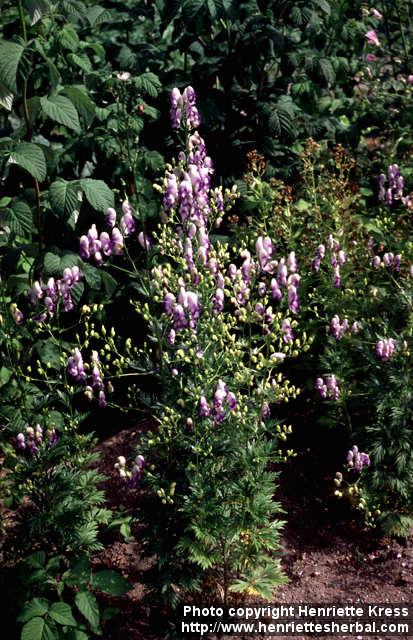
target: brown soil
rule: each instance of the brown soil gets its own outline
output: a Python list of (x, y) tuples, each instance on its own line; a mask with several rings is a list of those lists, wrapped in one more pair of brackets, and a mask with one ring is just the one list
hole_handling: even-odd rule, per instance
[[(319, 488), (307, 465), (312, 452), (307, 452), (291, 462), (282, 473), (280, 479), (281, 501), (288, 515), (288, 520), (283, 533), (282, 564), (290, 582), (276, 593), (273, 604), (306, 603), (413, 603), (413, 540), (399, 542), (376, 538), (373, 532), (364, 531), (347, 516), (343, 516), (343, 507), (327, 496), (331, 491), (331, 476), (322, 478)], [(121, 609), (120, 615), (105, 627), (105, 640), (116, 640), (126, 637), (130, 640), (159, 640), (166, 637), (168, 629), (168, 613), (148, 595), (147, 578), (152, 562), (142, 558), (140, 542), (124, 542), (120, 536), (107, 541), (106, 549), (94, 559), (95, 565), (119, 569), (133, 586), (132, 591), (113, 603)], [(136, 432), (125, 429), (98, 446), (101, 454), (100, 468), (109, 478), (105, 487), (111, 505), (118, 510), (119, 505), (128, 506), (128, 494), (123, 490), (112, 467), (118, 455), (127, 455), (133, 448)], [(364, 636), (374, 640), (385, 640), (386, 636)], [(311, 635), (315, 638), (322, 637), (326, 639), (334, 637)], [(311, 636), (293, 636), (298, 640)], [(204, 636), (212, 640), (215, 636)], [(150, 427), (150, 422), (142, 427)]]

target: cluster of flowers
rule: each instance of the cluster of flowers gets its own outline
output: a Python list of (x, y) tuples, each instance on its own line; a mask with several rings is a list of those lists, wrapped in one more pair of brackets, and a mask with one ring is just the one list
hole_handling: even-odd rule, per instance
[[(91, 401), (97, 393), (99, 407), (106, 408), (107, 404), (105, 389), (105, 385), (102, 378), (102, 368), (98, 353), (93, 349), (90, 363), (84, 363), (82, 355), (79, 349), (75, 348), (68, 359), (67, 368), (68, 372), (72, 378), (78, 382), (85, 384), (85, 396)], [(112, 393), (114, 389), (112, 384), (109, 380), (106, 385), (106, 391)], [(89, 379), (86, 371), (91, 371)]]
[[(25, 433), (19, 433), (16, 437), (16, 450), (26, 452), (31, 456), (39, 454), (39, 447), (44, 441), (44, 436), (42, 427), (36, 423), (35, 428), (26, 426)], [(54, 446), (57, 442), (58, 438), (54, 427), (46, 431), (48, 446)]]
[[(60, 299), (63, 303), (63, 307), (65, 312), (73, 311), (74, 305), (71, 295), (71, 289), (82, 277), (78, 266), (64, 268), (62, 279), (56, 279), (52, 277), (48, 279), (47, 284), (41, 281), (35, 281), (28, 291), (28, 298), (31, 306), (35, 306), (42, 300), (46, 311), (38, 314), (34, 319), (38, 322), (44, 322), (48, 315), (53, 316)], [(14, 313), (15, 320), (19, 325), (23, 320), (23, 314), (16, 307)]]
[[(340, 243), (330, 234), (327, 240), (326, 244), (331, 254), (331, 258), (330, 261), (333, 268), (333, 285), (336, 289), (341, 287), (341, 278), (340, 267), (345, 264), (347, 259), (344, 250), (340, 249)], [(313, 269), (317, 272), (319, 269), (322, 261), (325, 257), (326, 253), (326, 247), (324, 244), (320, 244), (317, 248), (316, 256), (313, 258), (312, 265)]]
[(182, 95), (178, 88), (174, 88), (171, 93), (170, 110), (170, 115), (173, 128), (178, 129), (180, 128), (182, 121), (188, 129), (197, 128), (200, 123), (200, 119), (196, 104), (196, 95), (194, 90), (190, 85), (183, 90)]
[(388, 268), (393, 267), (396, 271), (400, 271), (401, 259), (401, 255), (399, 254), (394, 255), (392, 252), (386, 252), (382, 259), (377, 255), (374, 256), (372, 260), (372, 265), (374, 269), (378, 269), (382, 266)]
[(198, 410), (200, 417), (213, 417), (215, 424), (221, 424), (225, 418), (226, 414), (225, 408), (227, 407), (230, 411), (236, 411), (238, 404), (235, 394), (229, 391), (227, 385), (221, 380), (219, 380), (215, 391), (212, 405), (211, 407), (204, 396), (200, 397)]
[(181, 280), (180, 291), (178, 295), (178, 299), (170, 292), (166, 293), (164, 299), (164, 312), (172, 317), (173, 327), (169, 332), (167, 337), (169, 345), (174, 345), (176, 332), (188, 327), (195, 330), (201, 311), (201, 307), (198, 295), (190, 291), (186, 291), (185, 286)]
[(144, 457), (141, 455), (137, 455), (135, 459), (131, 470), (126, 470), (126, 460), (124, 456), (119, 456), (114, 466), (118, 473), (121, 478), (126, 481), (129, 488), (136, 488), (142, 476), (144, 468), (146, 463)]
[(400, 172), (399, 168), (397, 164), (393, 164), (388, 167), (387, 178), (384, 173), (379, 175), (379, 192), (378, 196), (379, 200), (384, 202), (388, 205), (392, 204), (393, 200), (403, 200), (404, 179)]
[(375, 353), (380, 359), (384, 361), (388, 361), (393, 355), (396, 350), (397, 346), (397, 341), (393, 338), (385, 338), (387, 339), (382, 339), (378, 341), (375, 347)]
[(348, 466), (358, 472), (360, 472), (365, 467), (370, 466), (371, 462), (368, 454), (359, 451), (358, 447), (355, 445), (347, 452), (347, 460)]
[(335, 375), (331, 375), (324, 378), (320, 377), (316, 379), (315, 388), (323, 399), (330, 398), (334, 400), (338, 400), (340, 393), (338, 382)]
[(93, 257), (97, 265), (102, 265), (105, 257), (113, 255), (122, 255), (124, 247), (124, 238), (130, 235), (135, 231), (136, 225), (131, 206), (129, 202), (125, 200), (122, 205), (122, 216), (120, 220), (119, 227), (115, 225), (117, 215), (115, 209), (111, 208), (107, 208), (105, 220), (111, 235), (106, 231), (102, 231), (99, 235), (95, 223), (91, 226), (87, 234), (81, 236), (79, 253), (82, 259), (87, 260)]
[(337, 314), (333, 316), (330, 325), (330, 330), (331, 334), (336, 340), (340, 340), (343, 336), (345, 334), (350, 331), (356, 335), (360, 330), (360, 326), (357, 321), (353, 322), (351, 326), (346, 318), (341, 321)]
[[(268, 286), (264, 280), (258, 282), (258, 294), (262, 297), (267, 296), (267, 289), (273, 302), (277, 303), (283, 298), (282, 288), (286, 288), (289, 310), (294, 314), (298, 314), (300, 307), (298, 288), (301, 278), (297, 271), (297, 264), (295, 253), (291, 252), (286, 260), (283, 256), (279, 261), (274, 259), (274, 246), (270, 237), (259, 237), (256, 242), (256, 250), (258, 261), (253, 260), (248, 250), (244, 250), (240, 253), (243, 260), (241, 267), (237, 268), (235, 264), (230, 264), (227, 273), (228, 278), (232, 282), (236, 302), (241, 306), (246, 305), (250, 297), (250, 287), (253, 277), (260, 275), (274, 275)], [(255, 306), (255, 311), (264, 322), (263, 329), (264, 333), (270, 333), (269, 325), (274, 319), (272, 307), (259, 302)], [(293, 336), (290, 319), (284, 319), (282, 325), (282, 330), (284, 334), (284, 340), (287, 344), (293, 340)]]

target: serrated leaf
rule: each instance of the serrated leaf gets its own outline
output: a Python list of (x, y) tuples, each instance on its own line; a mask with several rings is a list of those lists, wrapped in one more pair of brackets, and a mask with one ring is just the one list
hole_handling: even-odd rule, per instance
[(21, 636), (21, 640), (50, 640), (55, 637), (53, 633), (53, 635), (47, 634), (50, 629), (43, 618), (39, 617), (34, 617), (27, 622), (24, 626), (22, 630)]
[(113, 596), (120, 596), (127, 592), (133, 587), (124, 579), (122, 575), (115, 571), (111, 570), (102, 570), (93, 575), (93, 587), (98, 590)]
[(24, 5), (29, 14), (30, 20), (30, 25), (32, 26), (36, 24), (42, 17), (46, 13), (49, 8), (49, 3), (45, 0), (24, 0)]
[(29, 235), (33, 230), (33, 217), (32, 212), (28, 204), (22, 201), (18, 201), (13, 203), (11, 207), (7, 211), (7, 219), (10, 230), (12, 232), (19, 236)]
[(85, 618), (91, 626), (95, 630), (99, 625), (99, 609), (97, 601), (94, 595), (88, 591), (81, 591), (76, 594), (75, 599), (75, 603), (80, 612)]
[(24, 604), (21, 612), (18, 617), (18, 622), (24, 623), (31, 619), (35, 617), (44, 616), (49, 608), (49, 603), (46, 599), (42, 598), (35, 598)]
[(61, 270), (60, 267), (60, 256), (56, 254), (51, 252), (47, 252), (44, 257), (43, 264), (45, 275), (50, 276), (59, 275)]
[(1, 106), (6, 109), (6, 110), (11, 111), (13, 103), (14, 98), (14, 94), (2, 83), (0, 81), (0, 106)]
[(40, 182), (45, 180), (47, 173), (46, 162), (43, 150), (40, 146), (34, 143), (22, 142), (16, 145), (9, 158), (8, 162), (11, 164), (15, 164), (24, 169)]
[(96, 112), (96, 106), (87, 94), (82, 89), (75, 86), (69, 86), (64, 88), (62, 92), (69, 98), (77, 110), (80, 115), (84, 120), (87, 127), (91, 124), (95, 116)]
[(98, 5), (94, 5), (96, 6), (88, 7), (87, 18), (91, 26), (95, 26), (111, 20), (111, 12), (103, 7)]
[(24, 51), (24, 47), (19, 43), (7, 41), (0, 41), (0, 82), (10, 91), (15, 95), (17, 92), (17, 72), (20, 61)]
[(49, 97), (44, 96), (40, 98), (40, 102), (43, 113), (52, 120), (69, 128), (79, 133), (80, 131), (80, 126), (79, 117), (76, 109), (70, 100), (66, 97), (62, 95), (57, 95)]
[(106, 296), (110, 299), (118, 287), (118, 281), (110, 274), (106, 271), (101, 271), (100, 274), (105, 290)]
[(137, 77), (134, 81), (137, 90), (142, 92), (152, 97), (157, 97), (162, 88), (162, 85), (157, 75), (151, 72), (146, 72)]
[(96, 290), (100, 290), (101, 286), (101, 272), (95, 267), (86, 263), (82, 267), (82, 272), (84, 276), (86, 282), (90, 288)]
[(92, 70), (92, 65), (87, 55), (83, 54), (79, 55), (74, 53), (72, 53), (67, 56), (69, 61), (80, 68), (86, 73), (90, 73)]
[(80, 43), (79, 37), (73, 27), (69, 25), (65, 25), (62, 29), (60, 33), (59, 42), (63, 48), (68, 49), (73, 52), (78, 50)]
[(62, 178), (60, 178), (52, 183), (49, 190), (49, 197), (50, 203), (54, 211), (60, 216), (65, 218), (69, 217), (72, 212), (79, 209), (81, 202), (79, 199), (78, 194), (80, 190), (78, 181), (67, 181)]
[(78, 282), (73, 285), (73, 286), (71, 290), (71, 297), (75, 305), (79, 305), (78, 304), (83, 294), (84, 290), (84, 283), (82, 282)]
[(114, 194), (104, 181), (100, 180), (96, 180), (89, 178), (85, 178), (80, 180), (81, 187), (88, 201), (92, 207), (98, 211), (105, 212), (110, 207), (114, 207)]
[(67, 626), (76, 626), (77, 623), (73, 616), (71, 608), (69, 604), (62, 602), (57, 602), (52, 605), (48, 611), (48, 615), (59, 624)]

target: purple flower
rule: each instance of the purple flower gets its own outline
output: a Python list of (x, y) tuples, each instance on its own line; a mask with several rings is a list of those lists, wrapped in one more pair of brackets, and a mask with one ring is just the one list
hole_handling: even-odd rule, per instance
[(15, 323), (15, 324), (19, 325), (23, 323), (24, 319), (24, 315), (21, 311), (17, 306), (15, 302), (10, 305), (10, 312)]
[(300, 308), (299, 300), (297, 290), (297, 288), (293, 285), (292, 284), (288, 286), (288, 300), (289, 308), (292, 313), (297, 314)]
[(379, 340), (376, 344), (375, 350), (376, 354), (380, 359), (384, 361), (388, 361), (393, 355), (396, 350), (397, 344), (396, 340), (392, 338)]
[(106, 210), (105, 219), (106, 223), (109, 228), (110, 229), (111, 229), (115, 226), (116, 222), (116, 212), (114, 208), (110, 207)]
[(79, 349), (75, 348), (72, 353), (72, 355), (68, 360), (68, 373), (77, 381), (82, 381), (86, 379), (86, 374), (83, 361), (82, 355)]
[(284, 342), (288, 344), (289, 343), (294, 340), (294, 335), (292, 330), (291, 323), (289, 319), (284, 319), (282, 322), (282, 326), (283, 338)]
[(375, 46), (379, 47), (380, 46), (380, 42), (378, 38), (377, 34), (375, 30), (370, 30), (365, 33), (365, 37), (369, 44)]
[(201, 396), (199, 402), (199, 415), (202, 417), (209, 417), (211, 411), (205, 396)]
[(223, 311), (224, 307), (224, 292), (221, 288), (217, 288), (215, 294), (213, 302), (214, 311), (219, 312)]
[[(127, 207), (124, 208), (127, 209), (124, 214), (121, 218), (120, 225), (121, 230), (124, 236), (131, 235), (135, 230), (136, 224), (131, 212)], [(123, 209), (125, 204), (124, 202), (121, 209)], [(130, 210), (130, 206), (130, 205), (126, 202)]]
[(226, 399), (228, 406), (229, 410), (231, 411), (235, 411), (238, 405), (238, 403), (235, 394), (231, 392), (228, 392)]

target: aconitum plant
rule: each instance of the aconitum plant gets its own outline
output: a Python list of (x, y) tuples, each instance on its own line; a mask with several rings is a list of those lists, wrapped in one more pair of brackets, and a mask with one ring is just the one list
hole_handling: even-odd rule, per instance
[(237, 196), (237, 188), (227, 189), (213, 186), (214, 169), (203, 139), (196, 129), (199, 122), (194, 90), (189, 87), (181, 93), (174, 88), (171, 104), (172, 126), (184, 129), (187, 148), (179, 153), (177, 161), (167, 167), (164, 179), (157, 187), (162, 195), (161, 223), (153, 236), (153, 249), (148, 256), (150, 272), (141, 276), (140, 287), (147, 299), (133, 304), (147, 324), (151, 340), (157, 345), (153, 367), (160, 379), (160, 398), (155, 410), (157, 428), (139, 438), (138, 455), (131, 468), (122, 456), (115, 463), (117, 472), (129, 487), (148, 486), (160, 502), (160, 509), (151, 511), (151, 540), (156, 539), (156, 550), (164, 593), (174, 602), (177, 598), (176, 584), (184, 588), (197, 588), (206, 569), (220, 576), (225, 601), (230, 589), (271, 598), (273, 587), (283, 581), (278, 558), (278, 505), (273, 500), (275, 476), (268, 468), (268, 463), (279, 459), (280, 442), (286, 439), (289, 430), (277, 424), (276, 406), (297, 396), (297, 390), (279, 369), (286, 359), (309, 347), (305, 337), (296, 338), (300, 312), (300, 278), (298, 261), (294, 251), (281, 256), (274, 238), (258, 233), (251, 248), (244, 245), (231, 247), (229, 243), (213, 236)]

